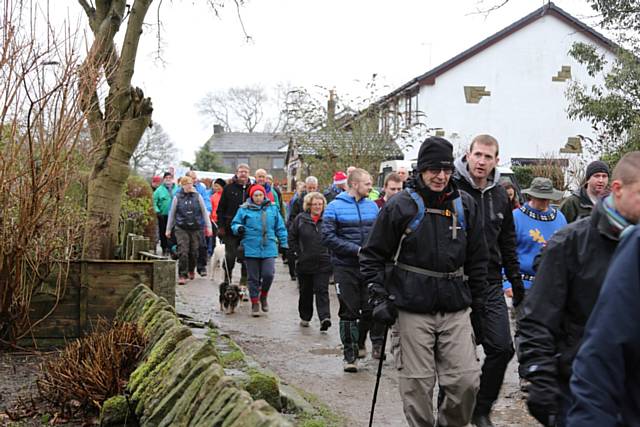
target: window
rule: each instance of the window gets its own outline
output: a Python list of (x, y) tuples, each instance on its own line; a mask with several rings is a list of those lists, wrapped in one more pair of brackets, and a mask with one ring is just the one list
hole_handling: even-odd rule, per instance
[(236, 165), (244, 164), (249, 165), (249, 158), (247, 157), (238, 157), (236, 160)]
[(230, 158), (226, 157), (224, 158), (223, 159), (223, 164), (226, 170), (229, 171), (235, 171), (236, 166), (234, 158)]
[(284, 169), (284, 158), (273, 158), (272, 161), (272, 169)]

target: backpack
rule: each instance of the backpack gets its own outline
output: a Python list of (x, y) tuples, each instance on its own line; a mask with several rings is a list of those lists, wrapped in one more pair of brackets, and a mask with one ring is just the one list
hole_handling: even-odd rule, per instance
[[(188, 230), (196, 230), (201, 227), (200, 222), (201, 213), (200, 206), (198, 202), (197, 193), (187, 193), (180, 191), (177, 195), (176, 223), (180, 228)], [(191, 196), (193, 194), (196, 196)]]

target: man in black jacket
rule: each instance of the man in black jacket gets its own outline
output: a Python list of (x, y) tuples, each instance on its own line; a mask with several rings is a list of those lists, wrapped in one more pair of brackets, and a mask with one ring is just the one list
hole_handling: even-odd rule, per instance
[(405, 416), (410, 426), (433, 426), (437, 423), (433, 415), (432, 397), (436, 376), (445, 395), (439, 405), (438, 425), (461, 426), (470, 423), (479, 384), (480, 369), (473, 336), (482, 336), (481, 314), (484, 305), (488, 252), (483, 234), (481, 215), (473, 198), (457, 188), (451, 177), (453, 170), (453, 147), (446, 139), (430, 136), (421, 144), (417, 166), (419, 175), (410, 181), (406, 190), (395, 195), (383, 207), (360, 254), (361, 272), (369, 284), (374, 319), (392, 326), (391, 349), (394, 356)]
[(640, 168), (640, 151), (626, 154), (618, 163), (613, 172), (610, 195), (598, 203), (588, 218), (575, 222), (556, 232), (542, 252), (534, 283), (524, 303), (524, 315), (520, 322), (520, 329), (517, 343), (520, 375), (529, 381), (527, 403), (530, 413), (545, 426), (564, 426), (567, 412), (572, 403), (569, 387), (572, 362), (580, 346), (586, 323), (596, 302), (612, 256), (618, 244), (621, 234), (640, 218), (640, 185), (640, 176), (637, 172)]
[[(217, 210), (218, 222), (218, 234), (225, 244), (225, 257), (226, 265), (224, 282), (228, 284), (231, 283), (232, 272), (238, 255), (238, 247), (242, 238), (234, 235), (231, 230), (231, 223), (240, 205), (244, 203), (248, 197), (249, 191), (251, 184), (249, 179), (250, 169), (248, 165), (244, 164), (239, 164), (236, 170), (236, 174), (232, 179), (230, 183), (225, 186), (219, 202)], [(242, 264), (241, 278), (241, 282), (246, 283), (246, 270)]]
[(486, 356), (483, 364), (480, 387), (474, 412), (473, 423), (478, 427), (489, 427), (493, 426), (489, 416), (493, 404), (497, 400), (507, 366), (514, 353), (510, 329), (508, 311), (503, 293), (502, 267), (513, 286), (513, 305), (518, 306), (524, 295), (524, 287), (516, 251), (516, 235), (511, 207), (506, 191), (499, 183), (500, 175), (496, 167), (499, 161), (499, 146), (497, 140), (489, 135), (478, 135), (472, 141), (467, 153), (455, 162), (456, 171), (453, 178), (459, 188), (473, 196), (479, 209), (489, 252), (489, 263), (487, 269), (487, 279), (488, 283), (484, 311), (484, 338), (481, 343)]

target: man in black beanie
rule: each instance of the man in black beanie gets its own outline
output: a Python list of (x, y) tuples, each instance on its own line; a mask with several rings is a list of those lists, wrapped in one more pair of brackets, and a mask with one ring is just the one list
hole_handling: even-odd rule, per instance
[(590, 216), (593, 208), (599, 199), (601, 199), (608, 194), (608, 184), (610, 172), (607, 164), (601, 161), (597, 160), (592, 162), (587, 166), (584, 184), (563, 201), (560, 208), (568, 223)]
[[(437, 425), (462, 426), (470, 423), (480, 379), (480, 368), (476, 355), (475, 337), (482, 336), (482, 318), (487, 270), (488, 252), (483, 233), (481, 216), (473, 197), (457, 189), (451, 178), (453, 171), (453, 147), (446, 139), (430, 136), (421, 144), (417, 165), (418, 175), (408, 181), (407, 188), (390, 199), (381, 210), (365, 244), (360, 253), (360, 269), (368, 285), (374, 320), (391, 327), (391, 348), (398, 371), (399, 388), (407, 421), (410, 426), (432, 426)], [(439, 404), (437, 421), (433, 414), (433, 392), (436, 376), (445, 395)]]

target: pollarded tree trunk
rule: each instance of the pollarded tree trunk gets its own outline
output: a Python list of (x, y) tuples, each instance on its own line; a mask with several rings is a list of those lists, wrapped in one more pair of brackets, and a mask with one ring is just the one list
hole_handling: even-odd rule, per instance
[[(142, 25), (152, 0), (135, 0), (128, 12), (126, 33), (120, 55), (115, 48), (114, 40), (127, 10), (125, 0), (95, 0), (95, 8), (85, 0), (78, 0), (88, 16), (94, 39), (88, 55), (83, 64), (81, 86), (83, 110), (87, 118), (92, 140), (95, 146), (100, 148), (100, 154), (93, 168), (88, 187), (88, 213), (83, 242), (83, 258), (88, 259), (108, 259), (114, 257), (121, 203), (121, 192), (129, 174), (129, 161), (146, 128), (151, 122), (152, 105), (150, 99), (144, 97), (142, 90), (131, 86), (139, 40), (142, 33)], [(109, 87), (108, 94), (101, 105), (98, 88), (99, 82), (105, 80)]]

